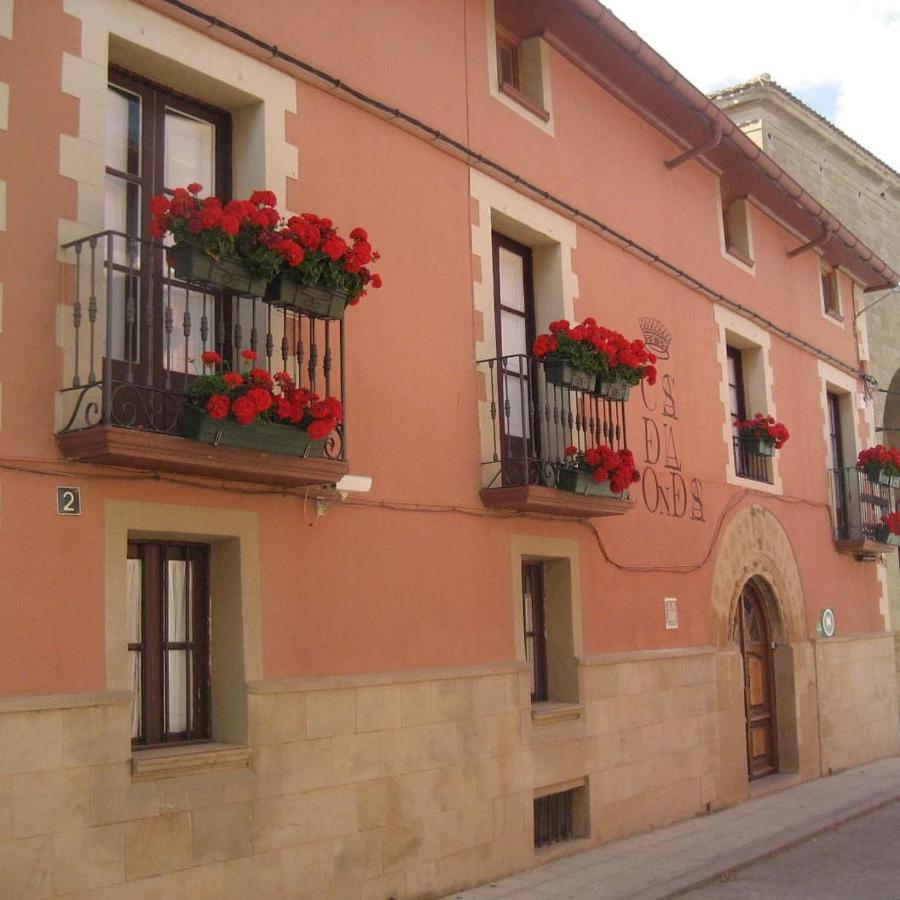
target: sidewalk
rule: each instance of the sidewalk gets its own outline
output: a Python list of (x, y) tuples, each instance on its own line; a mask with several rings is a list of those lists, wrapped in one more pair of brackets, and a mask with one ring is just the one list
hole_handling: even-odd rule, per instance
[(871, 809), (900, 798), (900, 758), (893, 757), (747, 801), (741, 805), (595, 848), (475, 889), (451, 894), (445, 900), (626, 900), (659, 900), (682, 892), (837, 825)]

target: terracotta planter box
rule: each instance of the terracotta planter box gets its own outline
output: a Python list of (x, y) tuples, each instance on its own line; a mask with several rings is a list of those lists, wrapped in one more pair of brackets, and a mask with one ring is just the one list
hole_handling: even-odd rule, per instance
[(625, 492), (618, 494), (611, 492), (609, 481), (598, 482), (593, 479), (591, 472), (583, 469), (560, 467), (558, 471), (558, 485), (561, 490), (585, 495), (604, 496), (619, 499), (625, 497)]
[(550, 384), (565, 387), (579, 391), (593, 391), (597, 380), (594, 374), (576, 368), (566, 361), (556, 360), (543, 362), (546, 381)]
[(183, 244), (168, 248), (166, 252), (168, 265), (173, 269), (176, 277), (187, 282), (207, 284), (246, 296), (262, 297), (265, 293), (267, 282), (265, 278), (255, 275), (241, 263), (234, 260), (216, 259), (195, 246)]
[(266, 452), (292, 455), (307, 458), (318, 458), (323, 455), (325, 440), (312, 440), (306, 431), (292, 425), (264, 422), (259, 422), (249, 425), (241, 425), (233, 419), (214, 420), (203, 410), (191, 404), (185, 404), (180, 420), (182, 436), (216, 446), (229, 446)]
[(882, 525), (877, 527), (875, 538), (878, 542), (896, 546), (900, 546), (900, 535), (895, 534), (888, 529), (887, 527)]
[(771, 457), (775, 457), (775, 444), (769, 442), (753, 438), (741, 438), (742, 445), (747, 452), (758, 456)]
[(349, 297), (345, 292), (302, 284), (280, 276), (268, 285), (265, 296), (266, 302), (276, 306), (299, 310), (317, 318), (336, 320), (343, 319)]
[(607, 399), (611, 401), (628, 401), (633, 385), (628, 382), (620, 379), (615, 379), (609, 380), (598, 376), (596, 387), (594, 392), (595, 396)]

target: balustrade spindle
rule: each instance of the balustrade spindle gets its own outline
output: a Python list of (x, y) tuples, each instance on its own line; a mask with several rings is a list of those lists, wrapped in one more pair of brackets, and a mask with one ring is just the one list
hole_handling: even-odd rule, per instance
[(282, 333), (281, 346), (282, 370), (286, 372), (290, 370), (288, 364), (290, 347), (288, 339), (288, 320), (287, 309), (282, 309)]
[[(130, 262), (125, 277), (125, 294), (124, 298), (125, 312), (125, 322), (123, 356), (126, 362), (126, 381), (130, 384), (134, 384), (134, 355), (131, 350), (135, 343), (137, 320), (136, 299), (132, 290), (132, 272)], [(126, 246), (126, 257), (130, 259), (129, 251)], [(108, 321), (112, 324), (113, 318), (108, 315)], [(108, 298), (108, 304), (112, 303), (112, 298)]]
[(191, 310), (190, 312), (191, 300), (191, 294), (189, 285), (186, 285), (185, 294), (185, 309), (183, 319), (184, 349), (184, 360), (183, 373), (185, 377), (185, 387), (187, 383), (187, 377), (189, 372), (190, 350), (190, 339), (192, 331)]
[[(89, 241), (91, 259), (90, 264), (90, 291), (88, 307), (89, 335), (89, 350), (90, 362), (88, 379), (90, 384), (95, 384), (97, 381), (95, 365), (95, 355), (96, 323), (98, 307), (96, 292), (96, 258), (97, 240), (93, 236)], [(107, 298), (107, 308), (109, 305), (109, 298)]]
[[(141, 305), (141, 317), (143, 321), (143, 335), (150, 336), (154, 334), (154, 320), (155, 312), (152, 300), (152, 292), (149, 292), (148, 296)], [(146, 351), (141, 354), (145, 359), (144, 370), (144, 385), (153, 387), (155, 380), (155, 367), (151, 362), (153, 357), (152, 338), (148, 338)], [(157, 277), (158, 272), (154, 272), (152, 277)]]
[(272, 369), (272, 362), (274, 355), (274, 337), (272, 329), (272, 305), (266, 305), (267, 315), (266, 352), (267, 362), (267, 371), (271, 373)]
[(323, 369), (325, 381), (325, 396), (331, 396), (331, 372), (333, 363), (331, 346), (330, 321), (324, 322), (325, 344), (325, 349), (323, 363)]
[(309, 317), (309, 339), (310, 347), (308, 367), (309, 382), (311, 391), (316, 391), (316, 372), (318, 361), (318, 346), (316, 341), (315, 322), (315, 318)]
[(250, 299), (251, 309), (251, 324), (249, 348), (250, 349), (258, 353), (258, 329), (256, 324), (257, 308), (257, 299), (255, 298)]
[(500, 459), (498, 445), (497, 413), (497, 407), (495, 389), (495, 361), (491, 359), (488, 363), (489, 370), (490, 392), (490, 414), (493, 445), (493, 461), (499, 463)]
[(207, 348), (209, 333), (209, 326), (207, 310), (207, 306), (208, 296), (205, 290), (202, 294), (202, 300), (200, 326), (201, 348), (202, 352), (207, 352)]
[(82, 246), (79, 242), (75, 247), (76, 262), (75, 273), (75, 300), (73, 308), (73, 323), (75, 331), (75, 348), (74, 371), (72, 387), (81, 387), (80, 368), (80, 330), (82, 319), (81, 286), (81, 260)]
[(233, 371), (239, 371), (241, 359), (239, 355), (243, 347), (242, 343), (243, 339), (243, 330), (241, 324), (241, 297), (234, 298), (234, 307), (235, 312), (234, 317), (233, 336), (232, 355), (231, 366)]

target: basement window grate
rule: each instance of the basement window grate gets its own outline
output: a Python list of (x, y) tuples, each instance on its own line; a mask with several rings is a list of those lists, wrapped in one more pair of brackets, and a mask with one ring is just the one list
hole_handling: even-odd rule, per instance
[(568, 790), (550, 794), (534, 799), (534, 847), (538, 848), (570, 840), (577, 837), (575, 825), (575, 811), (576, 795), (584, 788), (575, 788)]

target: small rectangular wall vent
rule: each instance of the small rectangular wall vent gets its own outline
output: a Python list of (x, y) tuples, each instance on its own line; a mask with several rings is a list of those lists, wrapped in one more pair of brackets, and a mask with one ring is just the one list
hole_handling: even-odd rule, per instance
[(582, 837), (587, 834), (586, 821), (587, 804), (586, 799), (586, 786), (574, 788), (534, 798), (534, 847), (539, 848)]

